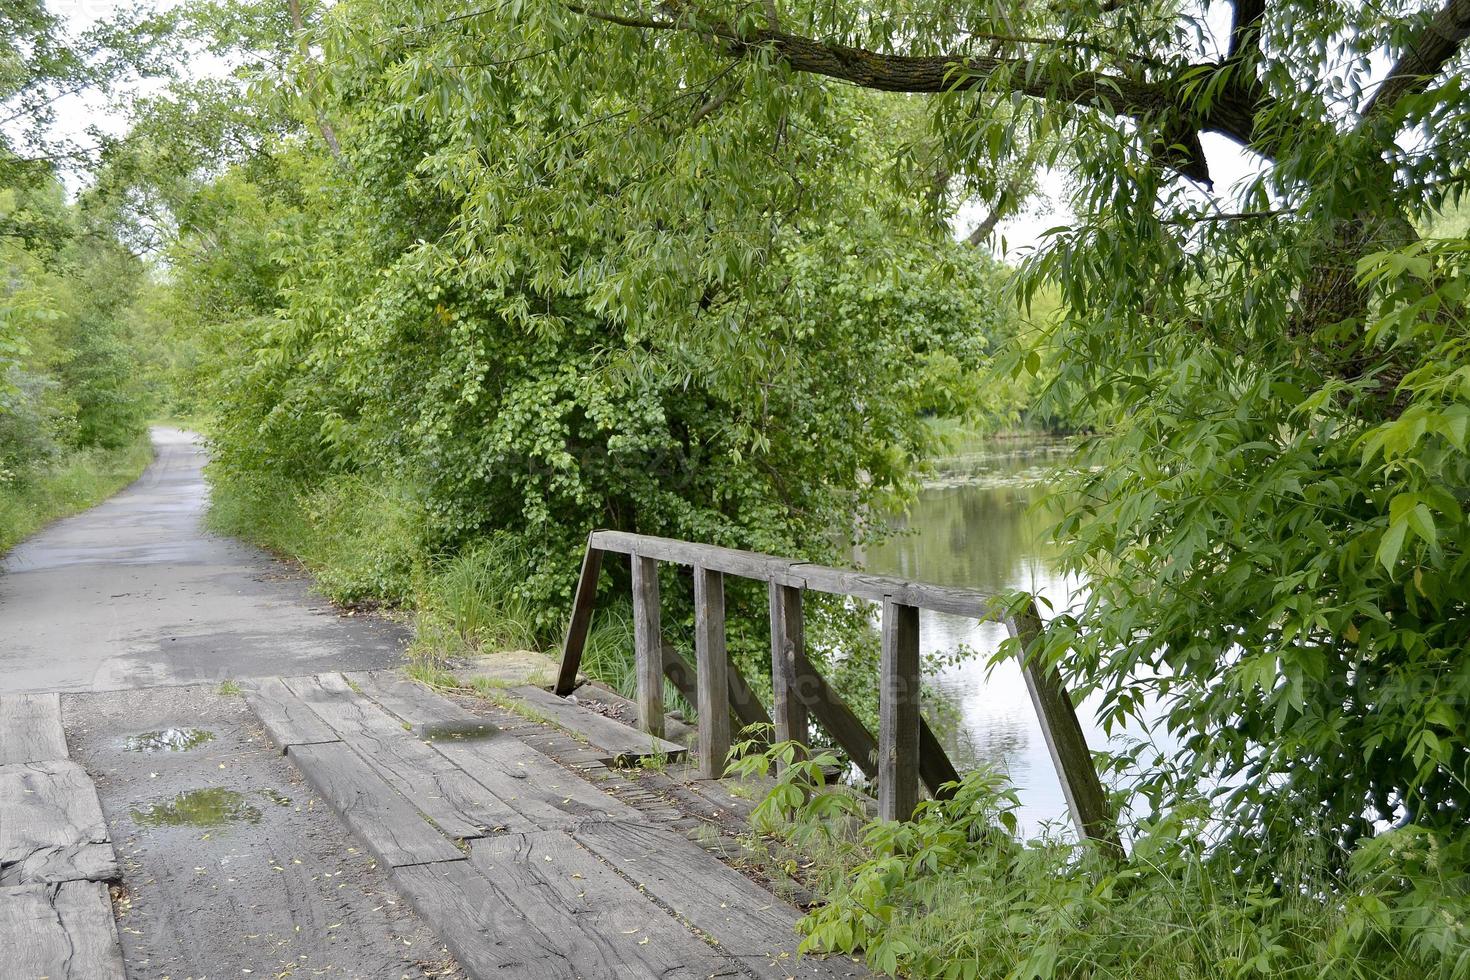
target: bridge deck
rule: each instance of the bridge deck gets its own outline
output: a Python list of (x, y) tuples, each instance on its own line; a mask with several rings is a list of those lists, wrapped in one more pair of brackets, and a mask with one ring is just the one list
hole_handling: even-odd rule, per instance
[(106, 882), (118, 876), (118, 863), (92, 780), (69, 756), (62, 726), (60, 700), (56, 694), (0, 695), (0, 948), (6, 951), (5, 976), (49, 977), (53, 980), (123, 980), (123, 961)]
[(395, 882), (472, 977), (815, 978), (868, 976), (862, 968), (842, 958), (796, 958), (796, 911), (660, 820), (611, 796), (488, 720), (390, 672), (271, 679), (246, 694), (273, 739), (392, 875)]

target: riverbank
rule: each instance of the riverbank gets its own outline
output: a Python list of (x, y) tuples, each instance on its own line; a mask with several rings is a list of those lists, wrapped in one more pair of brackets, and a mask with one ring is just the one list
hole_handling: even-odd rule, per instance
[(130, 443), (116, 450), (89, 450), (72, 453), (43, 468), (12, 474), (0, 470), (0, 556), (5, 555), (21, 541), (52, 522), (91, 508), (137, 480), (154, 456), (152, 444), (145, 430)]

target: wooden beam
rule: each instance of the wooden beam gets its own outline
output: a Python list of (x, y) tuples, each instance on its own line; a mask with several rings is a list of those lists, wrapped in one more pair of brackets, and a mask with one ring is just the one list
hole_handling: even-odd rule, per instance
[(908, 820), (918, 802), (920, 704), (919, 615), (916, 607), (889, 600), (883, 606), (880, 694), (879, 772), (878, 781), (880, 818), (888, 820)]
[(1022, 672), (1075, 825), (1082, 837), (1100, 842), (1120, 854), (1122, 850), (1114, 814), (1104, 791), (1073, 704), (1057, 671), (1031, 656), (1033, 644), (1041, 636), (1042, 624), (1034, 600), (1024, 611), (1006, 621), (1012, 636), (1020, 640)]
[(915, 582), (911, 580), (813, 564), (777, 556), (653, 536), (613, 531), (594, 531), (589, 539), (589, 546), (612, 552), (640, 555), (689, 566), (697, 565), (724, 573), (787, 586), (831, 594), (850, 595), (878, 602), (891, 598), (903, 604), (974, 618), (994, 618), (1000, 610), (992, 592)]
[[(876, 778), (879, 749), (877, 740), (815, 666), (804, 658), (798, 665), (798, 672), (803, 679), (800, 690), (809, 712), (868, 778)], [(951, 794), (941, 788), (959, 780), (959, 775), (935, 733), (921, 714), (919, 737), (919, 776), (934, 797), (943, 797)]]
[(773, 719), (758, 695), (750, 688), (742, 673), (734, 663), (728, 663), (727, 668), (730, 701), (735, 720), (741, 730), (753, 726), (768, 728), (773, 726)]
[[(753, 725), (769, 727), (773, 724), (771, 717), (760, 699), (749, 686), (735, 664), (727, 661), (728, 695), (732, 718), (732, 733)], [(695, 670), (680, 654), (673, 644), (665, 641), (663, 645), (665, 675), (686, 700), (692, 705), (698, 705), (698, 687)]]
[(960, 775), (933, 730), (921, 714), (919, 737), (919, 767), (920, 777), (932, 796), (938, 799), (947, 799), (953, 796), (953, 788), (945, 788), (959, 781)]
[(845, 751), (864, 774), (871, 778), (877, 774), (878, 743), (871, 733), (804, 654), (796, 662), (798, 682), (796, 689), (804, 705), (839, 746)]
[(803, 611), (800, 590), (772, 582), (768, 588), (771, 639), (775, 742), (792, 740), (810, 746), (809, 725), (806, 706), (797, 689), (801, 681), (797, 671), (798, 661), (805, 659)]
[(661, 739), (665, 733), (663, 686), (663, 648), (657, 561), (650, 557), (636, 555), (631, 558), (635, 645), (635, 664), (640, 725), (644, 731)]
[(597, 588), (602, 559), (602, 551), (592, 546), (589, 541), (583, 560), (562, 653), (560, 668), (554, 690), (558, 695), (565, 696), (574, 690), (595, 606)]
[(664, 675), (689, 704), (697, 706), (698, 701), (697, 680), (695, 671), (680, 654), (674, 644), (665, 640), (662, 645)]
[(601, 761), (608, 766), (633, 766), (643, 759), (661, 756), (672, 762), (681, 759), (689, 752), (686, 746), (638, 730), (611, 717), (601, 714), (535, 686), (527, 685), (506, 689), (505, 694), (523, 701), (552, 725), (571, 733), (603, 753)]
[(694, 572), (695, 600), (695, 643), (697, 663), (699, 739), (698, 755), (701, 772), (707, 778), (715, 779), (723, 776), (731, 742), (730, 709), (723, 573), (696, 566)]

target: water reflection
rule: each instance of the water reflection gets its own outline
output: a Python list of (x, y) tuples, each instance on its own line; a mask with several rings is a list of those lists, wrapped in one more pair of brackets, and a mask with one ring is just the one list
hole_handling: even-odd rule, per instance
[(124, 741), (125, 751), (149, 753), (164, 751), (176, 752), (192, 750), (215, 739), (215, 734), (207, 729), (193, 728), (170, 728), (162, 730), (140, 733), (127, 736)]
[[(1083, 583), (1060, 573), (1055, 548), (1044, 539), (1049, 517), (1033, 506), (1046, 493), (1045, 475), (1070, 449), (1062, 442), (974, 446), (939, 465), (939, 478), (929, 485), (906, 518), (907, 532), (864, 556), (869, 570), (937, 583), (989, 590), (1021, 588), (1044, 595), (1059, 610), (1071, 605)], [(926, 657), (947, 659), (930, 677), (938, 701), (925, 708), (957, 766), (963, 771), (986, 763), (1008, 772), (1020, 795), (1022, 827), (1030, 834), (1066, 818), (1066, 804), (1018, 666), (1005, 662), (987, 673), (987, 661), (1007, 635), (1004, 627), (925, 610), (921, 615), (921, 647)], [(1091, 746), (1103, 747), (1107, 739), (1086, 703), (1078, 712)]]
[(131, 815), (134, 822), (142, 827), (178, 827), (183, 826), (213, 828), (239, 823), (257, 824), (261, 818), (260, 810), (246, 802), (243, 793), (220, 787), (213, 787), (182, 792), (172, 799), (133, 809)]

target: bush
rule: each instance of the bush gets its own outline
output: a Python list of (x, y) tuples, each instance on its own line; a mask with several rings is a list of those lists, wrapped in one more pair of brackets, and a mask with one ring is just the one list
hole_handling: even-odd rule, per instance
[(141, 434), (128, 444), (113, 451), (96, 449), (72, 453), (8, 476), (0, 462), (0, 555), (4, 554), (29, 535), (53, 521), (96, 505), (137, 479), (152, 458), (152, 446), (146, 434)]
[(821, 768), (831, 757), (807, 759), (799, 746), (783, 743), (741, 758), (735, 767), (749, 774), (765, 774), (778, 756), (792, 761), (755, 812), (761, 826), (820, 856), (812, 872), (827, 902), (800, 922), (803, 951), (862, 952), (871, 966), (885, 972), (950, 980), (978, 978), (1127, 978), (1133, 980), (1249, 977), (1422, 978), (1463, 976), (1470, 959), (1470, 896), (1459, 863), (1422, 832), (1392, 833), (1359, 850), (1349, 876), (1337, 876), (1322, 856), (1323, 838), (1304, 829), (1289, 850), (1246, 868), (1201, 845), (1207, 808), (1197, 803), (1141, 830), (1124, 862), (1058, 837), (1023, 842), (1015, 835), (1017, 798), (1002, 778), (990, 772), (967, 773), (947, 802), (925, 801), (910, 824), (868, 820), (848, 789), (823, 785)]
[(223, 480), (215, 473), (208, 522), (215, 532), (244, 537), (270, 550), (298, 558), (313, 573), (324, 594), (340, 605), (399, 605), (415, 594), (416, 575), (425, 559), (421, 533), (423, 521), (403, 488), (379, 485), (355, 476), (339, 477), (313, 488), (276, 480), (232, 476)]

